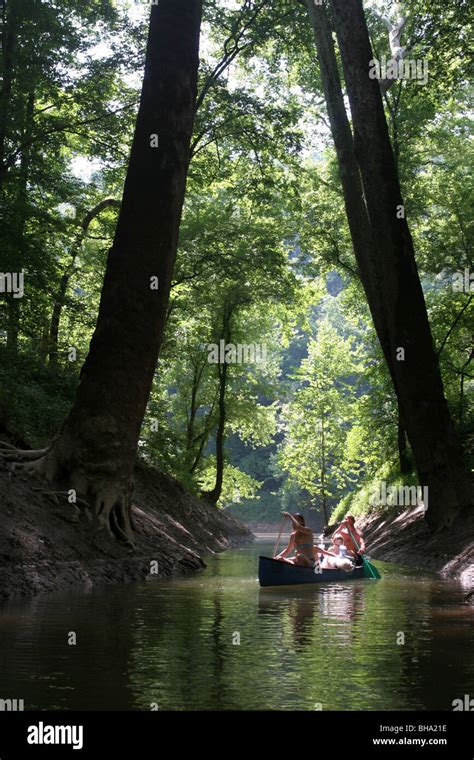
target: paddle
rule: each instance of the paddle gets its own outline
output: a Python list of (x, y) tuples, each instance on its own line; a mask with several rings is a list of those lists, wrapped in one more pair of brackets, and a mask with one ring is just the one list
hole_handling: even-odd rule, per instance
[[(381, 575), (372, 563), (362, 554), (361, 556), (364, 569), (364, 576), (375, 579), (381, 579)], [(346, 522), (347, 529), (356, 548), (357, 552), (359, 552), (359, 546), (349, 527)]]
[(276, 556), (280, 540), (286, 518), (284, 516), (283, 518), (278, 536), (273, 555), (273, 559)]

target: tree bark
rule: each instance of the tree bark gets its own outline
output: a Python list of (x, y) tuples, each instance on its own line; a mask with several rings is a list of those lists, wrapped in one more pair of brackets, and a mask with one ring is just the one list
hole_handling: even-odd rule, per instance
[(35, 463), (37, 470), (51, 480), (63, 480), (92, 505), (99, 524), (119, 536), (132, 540), (130, 505), (138, 440), (161, 344), (177, 247), (180, 222), (188, 168), (196, 98), (202, 0), (169, 0), (151, 8), (143, 86), (121, 207), (113, 245), (109, 252), (96, 327), (81, 374), (75, 402), (58, 438), (44, 457)]
[(405, 425), (420, 483), (429, 488), (429, 507), (425, 515), (432, 528), (440, 528), (451, 523), (462, 509), (472, 505), (472, 486), (446, 402), (438, 363), (434, 349), (424, 298), (415, 261), (413, 243), (403, 209), (403, 202), (378, 81), (369, 78), (369, 63), (373, 56), (361, 0), (330, 0), (333, 12), (353, 120), (355, 153), (360, 169), (371, 227), (381, 256), (382, 291), (387, 313), (390, 348)]
[(406, 432), (401, 414), (399, 411), (397, 426), (397, 440), (399, 464), (400, 472), (402, 475), (406, 475), (410, 473), (412, 469), (410, 458), (407, 445)]
[(18, 15), (19, 11), (16, 6), (16, 0), (4, 0), (2, 11), (2, 86), (0, 90), (0, 188), (6, 173), (5, 151), (9, 120), (12, 89), (15, 69), (15, 52), (17, 41), (17, 30), (19, 20)]
[(360, 279), (364, 289), (374, 325), (393, 384), (399, 409), (399, 418), (402, 417), (393, 356), (391, 351), (385, 302), (383, 297), (381, 268), (382, 258), (377, 252), (366, 207), (360, 173), (354, 150), (353, 134), (346, 111), (333, 40), (331, 26), (325, 5), (315, 5), (313, 0), (306, 0), (308, 11), (314, 34), (323, 88), (337, 159), (346, 212), (354, 253), (357, 263)]
[(324, 5), (314, 5), (314, 0), (307, 0), (307, 6), (314, 34), (324, 93), (333, 138), (336, 151), (346, 213), (355, 255), (362, 283), (382, 347), (389, 358), (388, 341), (388, 334), (376, 270), (377, 257), (364, 198), (359, 169), (354, 152), (353, 136), (345, 107), (330, 23)]

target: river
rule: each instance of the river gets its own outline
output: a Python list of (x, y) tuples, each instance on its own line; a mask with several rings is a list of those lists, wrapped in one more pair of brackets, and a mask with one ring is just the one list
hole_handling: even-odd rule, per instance
[(261, 590), (256, 579), (258, 554), (272, 554), (269, 544), (257, 543), (207, 558), (208, 566), (202, 573), (183, 579), (96, 588), (88, 592), (46, 595), (27, 601), (12, 601), (0, 607), (0, 699), (23, 699), (25, 709), (258, 710), (452, 710), (452, 700), (474, 695), (474, 609), (461, 606), (463, 592), (458, 584), (379, 562), (383, 580)]

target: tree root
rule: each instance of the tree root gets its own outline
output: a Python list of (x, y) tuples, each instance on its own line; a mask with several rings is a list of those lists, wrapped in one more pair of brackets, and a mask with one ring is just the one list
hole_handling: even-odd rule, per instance
[(10, 461), (14, 462), (23, 461), (32, 461), (40, 459), (46, 455), (49, 450), (49, 448), (34, 450), (27, 450), (17, 449), (14, 447), (9, 447), (2, 444), (4, 448), (0, 448), (0, 458), (4, 461)]
[(101, 488), (95, 495), (95, 514), (100, 528), (105, 528), (112, 537), (115, 535), (124, 540), (135, 547), (135, 542), (133, 538), (133, 533), (131, 517), (131, 508), (130, 495), (117, 493), (117, 487), (109, 485)]
[[(134, 527), (131, 512), (131, 488), (129, 483), (121, 483), (106, 474), (88, 473), (86, 468), (73, 468), (69, 474), (70, 488), (64, 488), (65, 478), (53, 446), (45, 449), (27, 451), (12, 447), (8, 444), (0, 443), (0, 461), (5, 462), (11, 476), (15, 474), (37, 478), (51, 484), (62, 483), (62, 490), (39, 488), (33, 489), (41, 492), (53, 500), (56, 505), (60, 506), (60, 498), (66, 498), (75, 511), (74, 522), (79, 521), (82, 507), (89, 522), (94, 517), (99, 530), (106, 530), (110, 537), (122, 540), (134, 549), (137, 548), (133, 533)], [(71, 490), (75, 491), (74, 500), (69, 500)]]
[(33, 458), (29, 461), (10, 459), (6, 460), (7, 464), (6, 466), (11, 478), (13, 474), (18, 474), (21, 476), (26, 476), (36, 478), (41, 478), (44, 476), (45, 460), (44, 458)]
[(0, 442), (0, 450), (5, 449), (15, 450), (16, 448), (15, 446), (7, 442), (1, 441)]

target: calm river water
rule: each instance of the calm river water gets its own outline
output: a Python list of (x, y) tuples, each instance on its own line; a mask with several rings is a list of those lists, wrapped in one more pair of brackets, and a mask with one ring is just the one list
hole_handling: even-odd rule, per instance
[[(391, 565), (377, 563), (384, 579), (281, 589), (260, 589), (256, 578), (258, 554), (271, 554), (272, 546), (258, 543), (210, 557), (206, 571), (188, 579), (95, 589), (86, 593), (46, 595), (27, 602), (11, 602), (0, 607), (0, 698), (24, 699), (25, 709), (145, 709), (198, 710), (202, 709), (341, 710), (452, 710), (452, 701), (469, 693), (474, 698), (474, 609), (461, 606), (463, 590), (456, 584)], [(76, 645), (68, 645), (69, 634), (76, 633)]]

